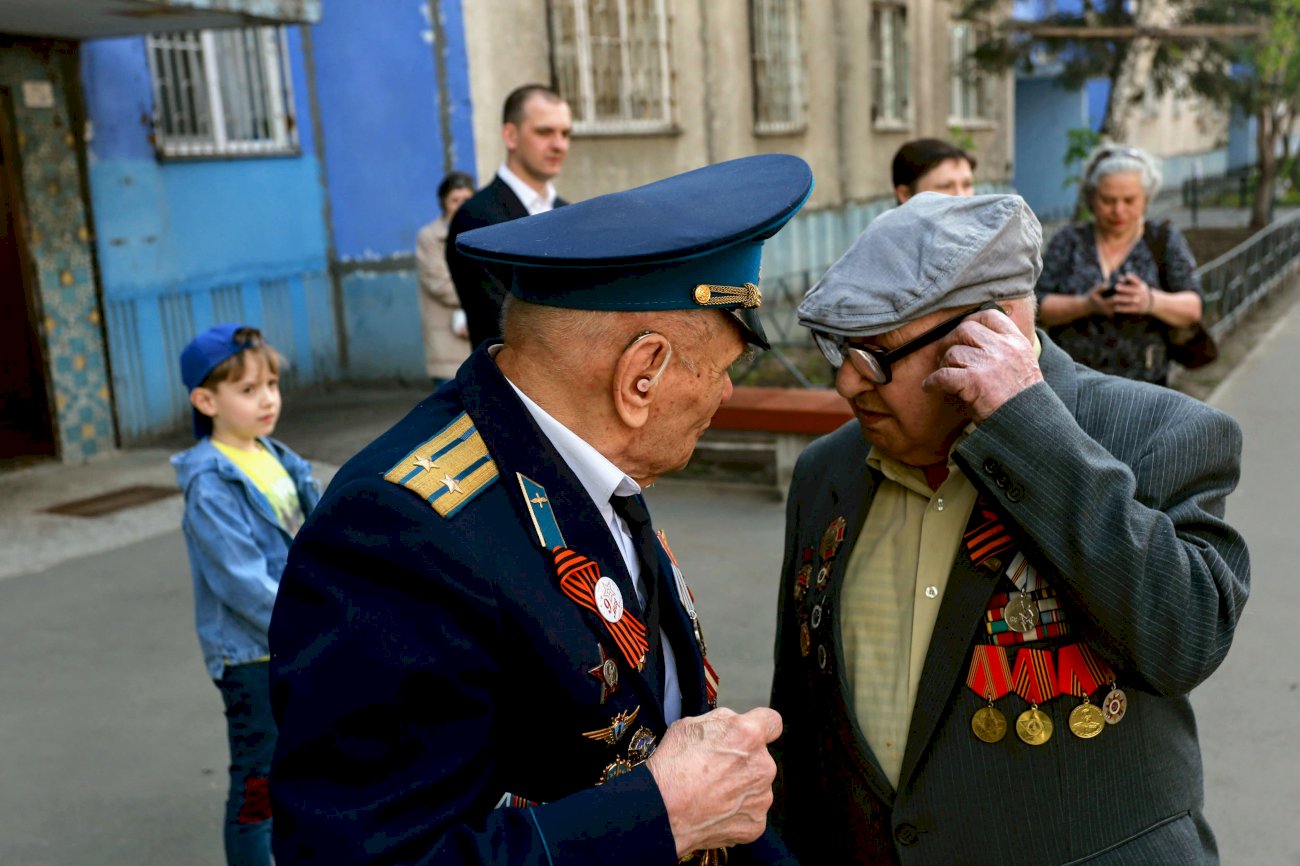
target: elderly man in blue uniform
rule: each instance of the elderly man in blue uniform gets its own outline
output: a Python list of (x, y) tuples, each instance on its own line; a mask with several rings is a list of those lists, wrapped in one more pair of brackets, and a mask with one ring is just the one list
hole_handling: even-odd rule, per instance
[(812, 862), (890, 864), (1207, 864), (1218, 859), (1204, 815), (1201, 762), (1188, 692), (1213, 672), (1228, 650), (1250, 587), (1244, 540), (1225, 520), (1225, 498), (1238, 482), (1242, 435), (1233, 419), (1177, 392), (1094, 372), (1077, 365), (1034, 326), (1034, 285), (1041, 266), (1039, 223), (1019, 196), (954, 197), (925, 192), (873, 222), (803, 300), (798, 314), (837, 369), (836, 387), (857, 418), (809, 447), (797, 463), (789, 500), (772, 705), (785, 720), (773, 821), (796, 854)]
[(271, 626), (273, 700), (281, 735), (271, 775), (277, 863), (671, 864), (686, 856), (705, 863), (793, 862), (765, 825), (775, 767), (766, 747), (780, 732), (780, 717), (765, 707), (741, 715), (714, 707), (717, 686), (685, 575), (650, 522), (640, 491), (658, 477), (685, 464), (718, 406), (732, 391), (727, 368), (754, 345), (767, 348), (758, 316), (760, 246), (796, 212), (811, 191), (811, 172), (794, 156), (768, 155), (731, 161), (538, 216), (465, 233), (461, 251), (514, 269), (502, 343), (480, 346), (455, 377), (341, 469), (292, 549)]

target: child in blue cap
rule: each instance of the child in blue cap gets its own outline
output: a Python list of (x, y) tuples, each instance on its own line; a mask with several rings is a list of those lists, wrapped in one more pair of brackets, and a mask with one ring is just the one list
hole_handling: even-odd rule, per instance
[(199, 334), (181, 353), (181, 372), (193, 409), (194, 432), (199, 444), (170, 459), (185, 497), (183, 525), (193, 580), (197, 632), (207, 668), (223, 697), (231, 757), (224, 840), (228, 865), (271, 866), (271, 817), (268, 778), (276, 737), (268, 686), (269, 653), (267, 632), (280, 580), (294, 534), (319, 498), (319, 487), (307, 462), (271, 436), (282, 409), (278, 381), (281, 358), (255, 328), (224, 323)]

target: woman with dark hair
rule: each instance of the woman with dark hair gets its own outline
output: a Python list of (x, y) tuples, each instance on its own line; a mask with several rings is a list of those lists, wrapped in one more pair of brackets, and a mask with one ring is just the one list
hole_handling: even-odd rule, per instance
[(1198, 324), (1203, 314), (1203, 298), (1194, 258), (1183, 236), (1169, 222), (1148, 223), (1144, 217), (1148, 204), (1159, 190), (1162, 176), (1154, 158), (1137, 148), (1109, 144), (1098, 149), (1089, 159), (1080, 190), (1095, 221), (1070, 225), (1054, 235), (1044, 254), (1044, 266), (1035, 291), (1039, 300), (1038, 318), (1054, 341), (1078, 362), (1107, 373), (1167, 385), (1169, 330)]
[(941, 139), (925, 138), (906, 142), (897, 150), (892, 163), (892, 178), (897, 202), (901, 205), (920, 192), (931, 191), (952, 195), (967, 196), (974, 195), (973, 173), (977, 166), (975, 157), (963, 149)]
[(439, 218), (422, 228), (418, 234), (416, 251), (419, 301), (427, 373), (435, 388), (453, 376), (470, 351), (466, 323), (444, 256), (449, 224), (457, 209), (475, 193), (473, 179), (463, 172), (451, 172), (440, 182), (437, 193), (441, 209)]

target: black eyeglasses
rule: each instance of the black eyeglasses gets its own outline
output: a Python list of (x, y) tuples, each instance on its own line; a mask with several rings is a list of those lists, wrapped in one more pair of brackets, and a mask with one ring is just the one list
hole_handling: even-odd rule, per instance
[(996, 302), (988, 301), (972, 309), (953, 316), (898, 347), (889, 351), (873, 346), (854, 345), (842, 336), (813, 331), (814, 340), (830, 364), (838, 370), (846, 357), (860, 375), (877, 385), (888, 384), (892, 379), (892, 365), (908, 355), (940, 339), (956, 329), (963, 320), (976, 313), (991, 309), (1006, 313)]

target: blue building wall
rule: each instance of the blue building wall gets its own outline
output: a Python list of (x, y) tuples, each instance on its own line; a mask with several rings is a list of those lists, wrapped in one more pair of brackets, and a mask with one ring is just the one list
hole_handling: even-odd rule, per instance
[[(460, 0), (435, 0), (432, 13), (417, 3), (389, 4), (390, 14), (377, 15), (365, 4), (332, 4), (312, 31), (316, 63), (316, 88), (321, 122), (335, 256), (335, 272), (347, 347), (347, 376), (352, 379), (425, 379), (413, 254), (418, 229), (440, 214), (435, 190), (447, 170), (440, 101), (444, 98), (451, 129), (450, 169), (473, 170), (472, 107)], [(447, 75), (440, 89), (435, 58), (441, 50)]]
[(259, 327), (289, 361), (285, 385), (326, 381), (339, 375), (337, 338), (329, 282), (323, 188), (310, 125), (299, 30), (289, 29), (288, 40), (300, 149), (299, 155), (259, 158), (159, 161), (149, 140), (153, 98), (143, 37), (85, 42), (81, 52), (84, 93), (94, 134), (89, 143), (89, 179), (119, 430), (125, 441), (185, 424), (190, 412), (176, 359), (192, 335), (217, 322), (237, 320)]
[(1056, 78), (1019, 78), (1016, 82), (1015, 101), (1016, 121), (1014, 186), (1042, 221), (1066, 218), (1071, 214), (1077, 194), (1077, 185), (1065, 186), (1068, 171), (1062, 160), (1068, 146), (1068, 130), (1089, 126), (1087, 95), (1081, 90), (1068, 90), (1060, 86)]

